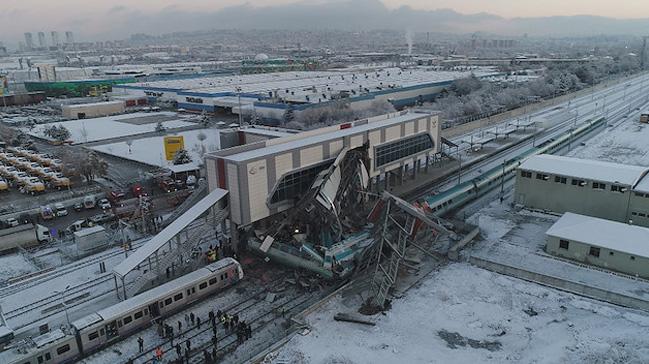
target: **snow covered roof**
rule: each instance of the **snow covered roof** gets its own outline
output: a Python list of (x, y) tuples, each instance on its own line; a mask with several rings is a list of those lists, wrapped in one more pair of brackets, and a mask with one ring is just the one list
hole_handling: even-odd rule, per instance
[(91, 227), (82, 229), (82, 230), (74, 232), (74, 235), (78, 238), (82, 238), (96, 233), (99, 232), (105, 231), (105, 230), (102, 226), (98, 225)]
[(645, 175), (636, 185), (633, 190), (637, 192), (645, 193), (649, 193), (649, 176)]
[(568, 240), (575, 241), (599, 247), (630, 254), (635, 256), (649, 258), (649, 229), (643, 227), (592, 217), (566, 212), (546, 233), (546, 235)]
[[(282, 138), (272, 139), (276, 144), (223, 157), (222, 158), (238, 162), (253, 160), (267, 156), (325, 142), (342, 138), (371, 130), (381, 129), (382, 128), (403, 123), (409, 121), (431, 116), (430, 114), (416, 113), (405, 113), (405, 114), (387, 118), (359, 125), (344, 129), (340, 129), (320, 134), (312, 135), (282, 143)], [(294, 138), (300, 134), (289, 136), (287, 138)]]
[(634, 186), (649, 169), (645, 167), (633, 166), (601, 161), (574, 158), (554, 155), (543, 154), (528, 158), (519, 168), (525, 170), (563, 176), (582, 178), (588, 180), (592, 180)]
[(81, 330), (94, 324), (102, 320), (102, 317), (97, 314), (98, 313), (93, 313), (91, 314), (74, 321), (72, 324), (76, 329)]
[(227, 195), (229, 191), (217, 188), (211, 192), (165, 228), (118, 265), (113, 268), (113, 272), (121, 277), (125, 276), (157, 251), (206, 211)]

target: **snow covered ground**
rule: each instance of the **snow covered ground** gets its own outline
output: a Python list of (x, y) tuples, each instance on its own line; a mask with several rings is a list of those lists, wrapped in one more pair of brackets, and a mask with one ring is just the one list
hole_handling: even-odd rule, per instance
[(649, 124), (642, 124), (637, 121), (639, 117), (637, 113), (632, 113), (629, 117), (628, 121), (616, 128), (600, 134), (591, 139), (585, 146), (575, 149), (566, 155), (579, 158), (592, 159), (642, 166), (649, 166)]
[(163, 126), (168, 129), (177, 128), (194, 125), (194, 123), (190, 122), (191, 116), (182, 116), (173, 112), (167, 112), (151, 113), (139, 112), (105, 117), (66, 121), (46, 124), (37, 125), (33, 129), (27, 128), (21, 128), (25, 132), (36, 137), (47, 138), (43, 133), (47, 127), (63, 125), (71, 132), (71, 139), (76, 143), (85, 143), (99, 141), (119, 137), (125, 137), (155, 131), (157, 120), (162, 121)]
[(34, 272), (39, 269), (36, 267), (21, 255), (19, 254), (8, 254), (6, 255), (0, 256), (0, 280), (5, 280), (17, 277), (26, 274)]
[[(133, 140), (131, 147), (131, 151), (129, 154), (129, 147), (125, 141), (91, 147), (91, 148), (100, 152), (132, 160), (151, 165), (165, 167), (171, 165), (171, 161), (166, 161), (165, 157), (163, 140), (164, 136), (158, 136)], [(185, 149), (190, 153), (194, 165), (200, 164), (202, 160), (202, 148), (207, 152), (217, 151), (220, 147), (219, 131), (216, 129), (200, 129), (198, 130), (184, 131), (168, 135), (179, 135), (184, 137), (184, 141)], [(204, 134), (206, 138), (202, 143), (199, 139), (200, 134)]]
[(539, 363), (646, 363), (649, 359), (649, 350), (644, 339), (649, 332), (649, 315), (583, 298), (477, 268), (465, 263), (456, 263), (444, 268), (407, 293), (404, 299), (393, 301), (393, 308), (384, 315), (372, 317), (377, 322), (375, 327), (334, 321), (332, 316), (339, 312), (353, 312), (360, 306), (359, 297), (337, 297), (321, 309), (306, 318), (312, 330), (307, 336), (296, 335), (279, 353), (272, 363)]

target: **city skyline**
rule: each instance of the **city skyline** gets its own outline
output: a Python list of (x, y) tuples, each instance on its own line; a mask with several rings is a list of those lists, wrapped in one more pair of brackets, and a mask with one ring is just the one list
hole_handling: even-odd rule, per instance
[[(358, 8), (384, 6), (387, 11), (400, 12), (406, 7), (413, 11), (432, 12), (442, 9), (450, 9), (463, 15), (488, 14), (506, 19), (585, 15), (621, 19), (634, 19), (649, 17), (649, 3), (636, 0), (625, 0), (616, 3), (599, 1), (575, 0), (567, 3), (559, 0), (551, 0), (540, 2), (525, 0), (514, 2), (503, 0), (482, 1), (478, 0), (432, 0), (363, 0), (350, 2), (343, 0), (319, 0), (307, 2), (300, 0), (223, 0), (216, 3), (209, 0), (195, 0), (182, 2), (178, 0), (143, 0), (139, 2), (124, 0), (114, 0), (109, 3), (91, 2), (83, 2), (79, 0), (60, 0), (55, 2), (40, 0), (19, 1), (15, 0), (5, 0), (4, 10), (0, 15), (0, 21), (6, 26), (4, 36), (6, 40), (19, 41), (25, 32), (33, 32), (57, 30), (61, 31), (70, 30), (85, 35), (89, 40), (94, 39), (122, 38), (129, 35), (128, 31), (159, 33), (170, 31), (197, 30), (198, 22), (173, 22), (174, 14), (185, 14), (186, 18), (211, 16), (235, 7), (254, 9), (265, 8), (283, 8), (290, 10), (320, 6), (353, 6)], [(461, 31), (475, 31), (481, 29), (461, 29)], [(499, 31), (487, 27), (485, 31)], [(219, 24), (215, 22), (212, 27), (218, 28)]]

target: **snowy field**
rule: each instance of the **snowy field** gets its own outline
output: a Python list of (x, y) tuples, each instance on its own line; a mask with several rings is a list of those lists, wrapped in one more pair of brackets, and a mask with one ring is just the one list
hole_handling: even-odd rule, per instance
[(587, 159), (593, 159), (612, 162), (642, 166), (649, 166), (649, 125), (638, 123), (638, 114), (632, 113), (629, 117), (630, 120), (616, 128), (609, 130), (598, 135), (587, 142), (586, 146), (578, 148), (567, 154), (568, 156)]
[(125, 137), (155, 131), (157, 121), (162, 121), (163, 126), (168, 129), (177, 128), (194, 125), (194, 123), (190, 122), (191, 116), (181, 116), (176, 113), (172, 112), (148, 113), (140, 112), (113, 116), (67, 121), (38, 125), (32, 129), (24, 128), (22, 130), (31, 135), (43, 138), (47, 138), (43, 133), (46, 128), (53, 126), (64, 126), (71, 132), (71, 139), (75, 144), (92, 142), (121, 137)]
[(645, 363), (649, 361), (649, 348), (646, 344), (646, 338), (649, 333), (649, 315), (550, 289), (528, 282), (500, 275), (463, 263), (457, 263), (446, 267), (408, 292), (405, 298), (393, 302), (393, 308), (383, 316), (373, 316), (377, 323), (374, 327), (334, 321), (333, 316), (338, 312), (354, 312), (360, 305), (359, 297), (338, 297), (306, 319), (312, 330), (307, 336), (296, 335), (279, 353), (272, 363), (505, 363)]
[[(165, 160), (163, 136), (157, 136), (133, 140), (130, 154), (129, 147), (125, 141), (91, 147), (91, 148), (100, 152), (132, 160), (151, 165), (164, 167), (168, 166), (172, 163)], [(194, 165), (200, 164), (202, 159), (202, 151), (203, 147), (206, 153), (218, 150), (220, 146), (220, 141), (218, 129), (200, 129), (198, 130), (185, 131), (168, 135), (180, 135), (184, 137), (184, 141), (185, 149), (190, 153)], [(205, 135), (206, 139), (202, 142), (198, 139), (201, 133)]]
[(22, 275), (34, 272), (39, 269), (27, 260), (20, 254), (8, 254), (0, 256), (0, 281), (6, 280), (12, 278), (18, 277)]

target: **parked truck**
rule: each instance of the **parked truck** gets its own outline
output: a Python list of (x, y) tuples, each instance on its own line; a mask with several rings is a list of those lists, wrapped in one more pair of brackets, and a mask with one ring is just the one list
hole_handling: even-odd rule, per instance
[(0, 230), (0, 252), (5, 252), (19, 247), (27, 247), (36, 245), (40, 243), (49, 242), (51, 238), (49, 230), (47, 227), (37, 224), (24, 224)]

